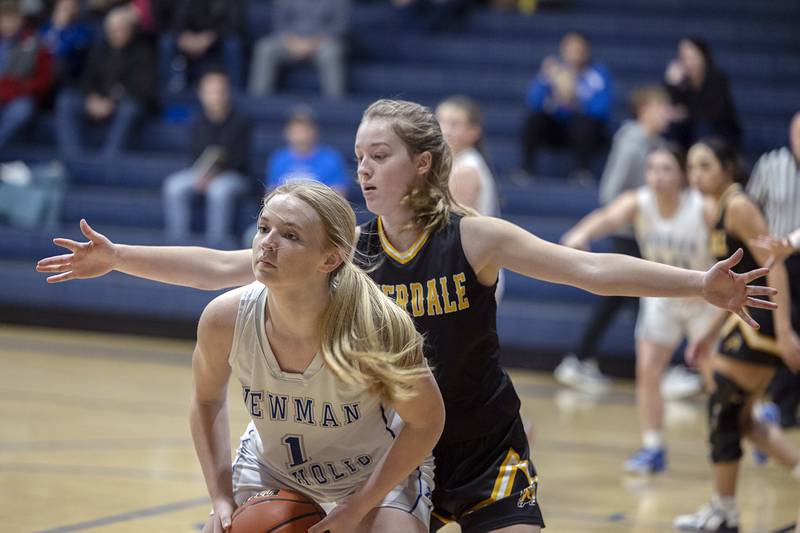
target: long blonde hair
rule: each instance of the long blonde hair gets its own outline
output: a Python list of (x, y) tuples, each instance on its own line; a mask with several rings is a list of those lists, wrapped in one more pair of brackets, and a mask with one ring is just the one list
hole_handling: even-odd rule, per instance
[(330, 187), (315, 181), (299, 180), (285, 183), (272, 191), (264, 198), (264, 206), (276, 195), (287, 195), (295, 197), (313, 208), (321, 220), (325, 237), (325, 245), (337, 249), (343, 259), (341, 265), (329, 275), (331, 299), (319, 325), (322, 342), (321, 350), (325, 363), (346, 386), (372, 392), (391, 402), (413, 397), (415, 384), (428, 373), (422, 349), (423, 340), (406, 311), (392, 301), (353, 261), (356, 220), (354, 212), (348, 203)]
[(417, 155), (427, 151), (431, 154), (432, 159), (431, 168), (424, 177), (415, 184), (403, 199), (403, 203), (415, 213), (411, 224), (419, 229), (435, 231), (447, 225), (450, 213), (468, 215), (474, 213), (455, 202), (450, 192), (448, 183), (453, 159), (451, 150), (444, 139), (438, 122), (430, 109), (414, 102), (399, 100), (381, 99), (370, 105), (365, 111), (362, 117), (362, 122), (372, 119), (384, 119), (389, 121), (394, 132), (405, 145), (410, 155)]

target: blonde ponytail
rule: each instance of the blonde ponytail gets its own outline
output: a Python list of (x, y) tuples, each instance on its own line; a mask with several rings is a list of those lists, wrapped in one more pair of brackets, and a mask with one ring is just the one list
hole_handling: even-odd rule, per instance
[(264, 205), (274, 196), (284, 194), (296, 197), (313, 208), (321, 219), (326, 239), (325, 245), (340, 250), (343, 262), (330, 276), (330, 301), (319, 325), (322, 342), (321, 350), (325, 363), (345, 386), (373, 392), (390, 402), (412, 398), (416, 383), (429, 373), (422, 350), (423, 340), (406, 311), (394, 303), (353, 261), (356, 218), (350, 205), (330, 187), (314, 181), (298, 180), (279, 186), (265, 197)]

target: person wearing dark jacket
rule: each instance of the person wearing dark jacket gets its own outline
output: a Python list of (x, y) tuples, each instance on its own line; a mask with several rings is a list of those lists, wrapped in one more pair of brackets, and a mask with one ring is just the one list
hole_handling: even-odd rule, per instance
[(48, 92), (52, 82), (52, 58), (33, 32), (24, 26), (24, 17), (16, 2), (3, 1), (0, 5), (0, 148), (8, 143), (22, 127), (26, 125), (36, 112), (38, 100)]
[(84, 117), (94, 122), (108, 122), (109, 126), (102, 149), (103, 157), (112, 158), (126, 145), (131, 131), (154, 97), (154, 64), (151, 48), (135, 34), (135, 22), (123, 8), (117, 8), (109, 13), (104, 22), (105, 39), (92, 50), (87, 61), (82, 84), (82, 90), (63, 90), (58, 96), (56, 105), (57, 139), (60, 152), (67, 157), (80, 155), (82, 138), (80, 125)]
[(246, 192), (250, 186), (244, 176), (248, 162), (250, 122), (232, 108), (230, 100), (230, 83), (225, 73), (218, 71), (208, 71), (200, 80), (198, 93), (202, 106), (202, 112), (190, 126), (192, 166), (172, 174), (165, 180), (162, 193), (164, 205), (167, 237), (174, 241), (182, 241), (189, 237), (191, 222), (191, 205), (194, 195), (204, 195), (206, 200), (206, 236), (209, 244), (224, 245), (232, 235), (235, 209), (237, 197)]
[(163, 34), (159, 42), (159, 65), (161, 80), (167, 90), (174, 93), (182, 91), (190, 81), (192, 71), (207, 70), (211, 62), (224, 64), (229, 80), (234, 87), (241, 87), (243, 79), (244, 46), (240, 36), (242, 24), (242, 14), (243, 6), (241, 0), (178, 0), (174, 6), (174, 20), (172, 30)]
[(681, 39), (678, 46), (678, 57), (669, 64), (665, 74), (666, 85), (673, 103), (678, 108), (678, 117), (673, 123), (668, 136), (681, 144), (687, 149), (698, 140), (708, 137), (719, 137), (732, 146), (739, 146), (741, 139), (741, 127), (733, 101), (727, 76), (716, 66), (707, 43), (702, 39), (690, 37)]

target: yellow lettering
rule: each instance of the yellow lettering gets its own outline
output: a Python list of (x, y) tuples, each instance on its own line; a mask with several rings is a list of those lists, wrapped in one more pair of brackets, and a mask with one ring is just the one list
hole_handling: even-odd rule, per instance
[(723, 257), (729, 255), (727, 245), (726, 234), (724, 230), (713, 230), (710, 235), (710, 248), (711, 254), (717, 257)]
[(444, 307), (444, 312), (447, 314), (455, 312), (457, 310), (457, 306), (455, 302), (451, 301), (449, 297), (449, 293), (447, 287), (447, 277), (440, 277), (439, 279)]
[(427, 280), (427, 306), (428, 316), (441, 315), (443, 312), (439, 299), (439, 295), (437, 291), (436, 279)]
[(455, 284), (458, 303), (458, 310), (460, 311), (469, 308), (470, 304), (469, 300), (466, 296), (466, 289), (464, 285), (466, 281), (464, 272), (453, 275), (453, 279)]
[(412, 307), (412, 313), (414, 317), (419, 317), (425, 314), (423, 303), (424, 297), (424, 290), (422, 284), (414, 282), (410, 284), (411, 299)]
[(395, 286), (396, 296), (396, 302), (401, 308), (406, 309), (408, 302), (408, 291), (405, 285), (399, 284)]

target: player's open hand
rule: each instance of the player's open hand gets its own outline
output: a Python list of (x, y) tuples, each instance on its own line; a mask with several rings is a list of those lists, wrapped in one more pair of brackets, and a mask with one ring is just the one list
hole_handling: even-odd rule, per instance
[(235, 507), (232, 501), (220, 499), (221, 500), (213, 502), (213, 511), (209, 518), (209, 521), (204, 529), (204, 533), (224, 533), (230, 531), (232, 520), (232, 515)]
[(743, 249), (739, 249), (730, 257), (717, 263), (706, 272), (703, 279), (703, 297), (710, 303), (718, 307), (734, 312), (753, 328), (758, 329), (760, 325), (746, 312), (745, 307), (755, 307), (773, 310), (777, 308), (776, 303), (754, 297), (759, 296), (771, 296), (778, 293), (774, 288), (748, 285), (752, 281), (765, 275), (769, 272), (769, 268), (759, 268), (739, 275), (731, 270), (743, 257)]
[(54, 244), (68, 249), (72, 253), (48, 257), (39, 261), (36, 266), (37, 272), (57, 273), (46, 278), (48, 283), (56, 283), (76, 279), (84, 279), (102, 276), (113, 270), (117, 260), (116, 246), (105, 236), (93, 230), (85, 220), (81, 218), (80, 225), (81, 231), (89, 242), (78, 242), (70, 239), (60, 238), (53, 239)]

